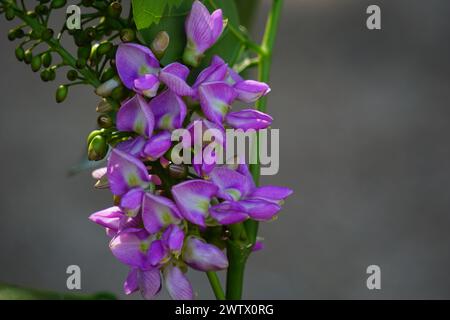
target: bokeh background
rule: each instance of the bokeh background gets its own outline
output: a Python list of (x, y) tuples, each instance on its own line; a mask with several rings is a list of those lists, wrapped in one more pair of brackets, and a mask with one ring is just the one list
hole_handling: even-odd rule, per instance
[[(254, 254), (248, 263), (244, 297), (254, 299), (307, 299), (450, 298), (450, 196), (450, 107), (450, 19), (450, 2), (446, 0), (373, 0), (286, 0), (274, 56), (269, 110), (275, 119), (273, 127), (281, 129), (281, 163), (279, 175), (262, 179), (267, 183), (291, 186), (295, 191), (277, 221), (262, 225), (261, 234), (266, 240), (266, 250)], [(72, 89), (66, 103), (58, 105), (54, 102), (55, 83), (41, 83), (39, 76), (14, 59), (15, 44), (6, 41), (6, 31), (12, 26), (2, 18), (0, 24), (3, 36), (0, 55), (0, 281), (36, 288), (66, 291), (66, 266), (73, 264), (80, 265), (82, 272), (82, 292), (111, 291), (123, 297), (121, 287), (127, 271), (109, 252), (107, 238), (100, 228), (87, 220), (88, 214), (111, 205), (109, 191), (95, 191), (88, 171), (69, 178), (68, 170), (82, 159), (86, 134), (95, 127), (97, 97), (87, 88)], [(376, 3), (382, 8), (382, 31), (370, 31), (365, 28), (366, 7)], [(366, 267), (372, 264), (380, 265), (382, 274), (382, 289), (370, 291), (366, 288)], [(212, 298), (212, 292), (204, 274), (189, 271), (199, 298)], [(257, 37), (261, 35), (269, 1), (263, 1), (256, 18), (254, 32)]]

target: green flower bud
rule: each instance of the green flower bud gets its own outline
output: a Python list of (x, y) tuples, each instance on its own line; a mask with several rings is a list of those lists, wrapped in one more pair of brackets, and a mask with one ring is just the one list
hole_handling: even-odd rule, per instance
[(12, 41), (16, 39), (16, 29), (10, 29), (8, 32), (8, 40)]
[(104, 137), (100, 135), (98, 135), (93, 138), (88, 147), (88, 159), (92, 161), (98, 161), (102, 159), (106, 156), (108, 150), (108, 146)]
[(47, 68), (51, 65), (52, 61), (52, 56), (50, 52), (46, 52), (42, 54), (42, 62), (43, 66)]
[(97, 119), (97, 124), (98, 122), (99, 127), (107, 129), (113, 126), (113, 122), (110, 116), (103, 114), (104, 115), (100, 115)]
[(96, 44), (92, 45), (90, 53), (89, 59), (91, 62), (95, 62), (97, 60), (98, 54), (97, 52), (99, 45), (97, 42)]
[(110, 79), (116, 75), (116, 71), (113, 68), (109, 67), (102, 73), (100, 81), (104, 82)]
[(33, 56), (32, 54), (32, 50), (31, 49), (27, 49), (24, 54), (24, 60), (26, 64), (30, 64), (32, 60)]
[(9, 7), (6, 7), (5, 14), (5, 18), (9, 21), (13, 20), (15, 18), (15, 14), (14, 10), (11, 6), (7, 6)]
[(57, 90), (56, 92), (55, 99), (56, 97), (56, 102), (59, 103), (63, 102), (66, 98), (68, 94), (68, 87), (64, 85), (60, 85)]
[(42, 40), (46, 41), (50, 40), (53, 36), (54, 35), (54, 31), (51, 29), (49, 28), (43, 31), (41, 36)]
[(54, 69), (53, 67), (49, 69), (49, 81), (51, 81), (55, 80), (56, 76), (56, 74), (55, 67)]
[(153, 52), (158, 59), (160, 59), (164, 56), (165, 52), (169, 45), (170, 39), (168, 33), (164, 31), (159, 31), (152, 42), (150, 47)]
[(91, 48), (89, 47), (79, 47), (77, 50), (77, 54), (78, 58), (79, 58), (87, 60), (89, 57), (91, 50)]
[(23, 61), (25, 55), (24, 50), (22, 47), (17, 47), (15, 50), (15, 55), (16, 57), (19, 61)]
[(33, 57), (31, 63), (31, 68), (33, 72), (37, 72), (41, 67), (42, 64), (42, 60), (40, 55), (37, 55)]
[(111, 42), (107, 41), (100, 44), (97, 49), (97, 54), (100, 55), (104, 55), (106, 54), (113, 49), (113, 44)]
[(108, 16), (112, 18), (118, 18), (120, 15), (122, 11), (122, 5), (117, 1), (115, 1), (111, 3), (108, 8), (107, 11)]
[(117, 77), (113, 77), (105, 82), (103, 82), (100, 86), (96, 88), (95, 93), (100, 96), (103, 97), (107, 97), (111, 95), (112, 91), (120, 85), (119, 79)]
[(51, 3), (51, 8), (56, 9), (64, 7), (66, 4), (66, 0), (53, 0)]
[(88, 135), (87, 140), (87, 145), (89, 146), (91, 142), (94, 138), (95, 137), (102, 134), (103, 131), (101, 130), (94, 130)]
[(67, 79), (70, 81), (74, 81), (78, 79), (78, 72), (75, 70), (69, 70), (66, 75)]
[(96, 112), (101, 113), (105, 113), (109, 112), (113, 110), (113, 108), (110, 102), (103, 98), (98, 104), (96, 108)]
[(48, 69), (43, 69), (45, 70), (41, 71), (40, 76), (41, 80), (45, 82), (50, 81), (50, 70)]
[(126, 93), (125, 88), (123, 86), (119, 86), (115, 88), (114, 88), (111, 93), (111, 98), (115, 100), (119, 101), (123, 99)]
[(120, 38), (122, 42), (131, 42), (135, 40), (136, 36), (135, 31), (129, 28), (124, 28), (126, 29), (122, 29), (120, 33)]
[(30, 34), (30, 38), (34, 40), (39, 40), (42, 36), (42, 31), (38, 30), (32, 30), (32, 32)]

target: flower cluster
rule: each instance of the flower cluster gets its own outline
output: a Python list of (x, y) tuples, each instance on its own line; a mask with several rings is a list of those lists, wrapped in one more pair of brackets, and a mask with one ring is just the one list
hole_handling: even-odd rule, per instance
[[(110, 153), (107, 168), (97, 170), (94, 175), (98, 179), (103, 180), (115, 197), (115, 206), (92, 214), (90, 219), (105, 228), (111, 238), (110, 249), (117, 259), (131, 268), (124, 285), (125, 293), (129, 294), (139, 290), (145, 299), (153, 298), (160, 290), (163, 282), (171, 297), (175, 299), (191, 299), (195, 297), (192, 287), (185, 275), (188, 267), (202, 271), (222, 270), (228, 267), (228, 260), (222, 249), (206, 241), (202, 234), (211, 227), (223, 227), (248, 220), (267, 221), (279, 213), (281, 202), (293, 192), (285, 187), (268, 186), (256, 187), (246, 164), (231, 166), (212, 163), (197, 164), (190, 167), (171, 164), (168, 154), (172, 145), (172, 131), (181, 128), (192, 129), (197, 121), (201, 121), (206, 127), (221, 130), (231, 127), (246, 130), (267, 128), (273, 120), (269, 115), (249, 108), (239, 111), (231, 111), (231, 104), (237, 100), (246, 103), (252, 103), (270, 91), (268, 84), (244, 79), (234, 71), (218, 56), (213, 57), (210, 64), (189, 84), (191, 69), (177, 61), (161, 68), (159, 61), (149, 48), (135, 43), (123, 43), (117, 48), (116, 59), (117, 72), (123, 85), (136, 93), (129, 99), (122, 102), (116, 117), (116, 129), (130, 133), (130, 138), (117, 144)], [(204, 52), (216, 42), (223, 30), (222, 13), (220, 9), (211, 14), (200, 1), (195, 1), (185, 24), (188, 41), (183, 59), (186, 64), (197, 66)], [(194, 111), (201, 116), (199, 120), (191, 118)]]

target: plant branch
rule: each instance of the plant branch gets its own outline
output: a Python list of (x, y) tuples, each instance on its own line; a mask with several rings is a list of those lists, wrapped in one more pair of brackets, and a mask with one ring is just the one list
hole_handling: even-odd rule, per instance
[(214, 271), (208, 271), (206, 273), (209, 281), (214, 293), (217, 300), (225, 300), (225, 295), (222, 288), (220, 281), (220, 280), (217, 275)]

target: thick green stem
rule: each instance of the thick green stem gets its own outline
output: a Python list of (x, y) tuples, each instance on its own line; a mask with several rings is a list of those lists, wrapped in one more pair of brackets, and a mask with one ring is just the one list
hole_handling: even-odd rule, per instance
[(208, 279), (210, 283), (214, 293), (217, 300), (225, 300), (225, 295), (222, 288), (220, 281), (220, 280), (215, 272), (211, 271), (208, 271), (207, 274)]

